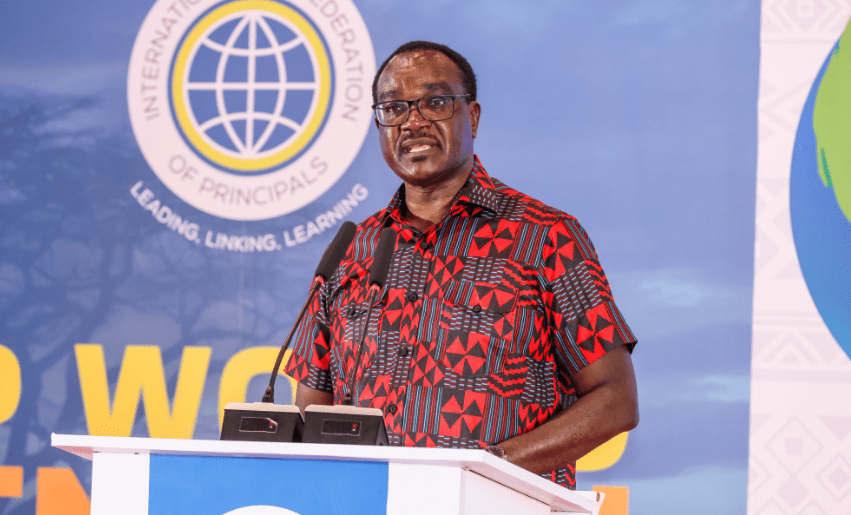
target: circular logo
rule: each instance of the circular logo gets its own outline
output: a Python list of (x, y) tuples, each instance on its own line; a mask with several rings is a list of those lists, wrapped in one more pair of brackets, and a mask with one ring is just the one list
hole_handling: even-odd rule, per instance
[(131, 58), (128, 79), (128, 102), (133, 130), (145, 158), (161, 181), (183, 201), (209, 214), (233, 220), (261, 220), (283, 215), (309, 204), (340, 179), (360, 149), (371, 121), (370, 88), (375, 65), (371, 41), (361, 16), (351, 1), (279, 0), (160, 0), (153, 6), (138, 34)]
[(808, 289), (823, 320), (841, 347), (851, 356), (851, 236), (851, 125), (851, 30), (847, 29), (826, 60), (815, 80), (806, 102), (797, 131), (791, 170), (790, 187), (790, 206), (793, 235), (798, 258)]
[(174, 118), (184, 138), (197, 153), (222, 169), (242, 172), (263, 171), (282, 165), (306, 148), (314, 139), (327, 116), (332, 87), (332, 69), (325, 43), (309, 21), (290, 7), (271, 1), (238, 1), (220, 6), (196, 22), (179, 46), (171, 73), (171, 94)]

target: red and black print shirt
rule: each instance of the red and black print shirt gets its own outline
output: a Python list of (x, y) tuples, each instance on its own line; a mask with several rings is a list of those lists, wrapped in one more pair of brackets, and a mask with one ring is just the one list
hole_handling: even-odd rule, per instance
[[(576, 397), (570, 376), (612, 349), (625, 344), (631, 349), (636, 341), (612, 299), (610, 289), (591, 242), (576, 219), (516, 191), (487, 175), (477, 157), (472, 173), (443, 220), (423, 233), (404, 223), (404, 185), (386, 208), (361, 223), (340, 267), (320, 291), (296, 333), (286, 372), (311, 388), (334, 393), (335, 403), (343, 403), (364, 323), (367, 327), (353, 394), (359, 406), (383, 409), (390, 444), (410, 446), (476, 448), (494, 444), (533, 429), (569, 406)], [(399, 234), (385, 286), (368, 314), (368, 272), (381, 231), (387, 225)], [(574, 463), (544, 476), (568, 488), (576, 488)]]

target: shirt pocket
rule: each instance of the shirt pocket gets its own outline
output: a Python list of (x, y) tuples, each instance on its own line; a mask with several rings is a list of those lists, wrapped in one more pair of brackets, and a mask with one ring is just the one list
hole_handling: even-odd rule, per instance
[(511, 350), (517, 292), (508, 287), (483, 283), (461, 283), (447, 291), (446, 304), (442, 326), (445, 337), (440, 359), (447, 372), (466, 377), (486, 377), (501, 370), (507, 353)]
[(514, 333), (516, 309), (518, 294), (517, 290), (508, 286), (483, 283), (473, 283), (461, 281), (449, 289), (445, 298), (452, 307), (452, 314), (450, 320), (443, 320), (444, 324), (453, 329), (473, 332), (508, 341), (514, 341)]

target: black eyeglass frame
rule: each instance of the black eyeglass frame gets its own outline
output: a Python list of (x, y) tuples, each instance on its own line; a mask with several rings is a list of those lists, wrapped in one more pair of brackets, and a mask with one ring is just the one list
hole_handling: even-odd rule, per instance
[[(455, 104), (454, 100), (467, 97), (471, 97), (471, 94), (463, 94), (461, 95), (431, 95), (413, 100), (395, 100), (376, 103), (371, 106), (375, 113), (375, 118), (379, 125), (386, 127), (394, 127), (402, 125), (409, 119), (411, 112), (411, 106), (415, 104), (422, 118), (428, 121), (440, 121), (448, 119), (454, 116)], [(452, 99), (452, 109), (449, 115), (443, 118), (433, 119), (427, 117), (420, 108), (419, 102), (423, 100), (431, 99), (436, 98)], [(386, 124), (382, 123), (378, 114), (378, 107), (387, 104), (392, 104), (395, 103), (405, 103), (407, 108), (407, 113), (405, 117), (401, 122), (394, 124)]]

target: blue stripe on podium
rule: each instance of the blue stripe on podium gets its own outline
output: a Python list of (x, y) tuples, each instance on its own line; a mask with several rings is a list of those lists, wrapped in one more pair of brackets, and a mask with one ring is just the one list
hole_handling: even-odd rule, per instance
[[(299, 515), (324, 515), (385, 514), (387, 503), (388, 463), (334, 461), (152, 455), (150, 465), (150, 484), (149, 515), (222, 515), (234, 510), (251, 506), (273, 506), (287, 509)], [(247, 514), (252, 510), (240, 511)]]

